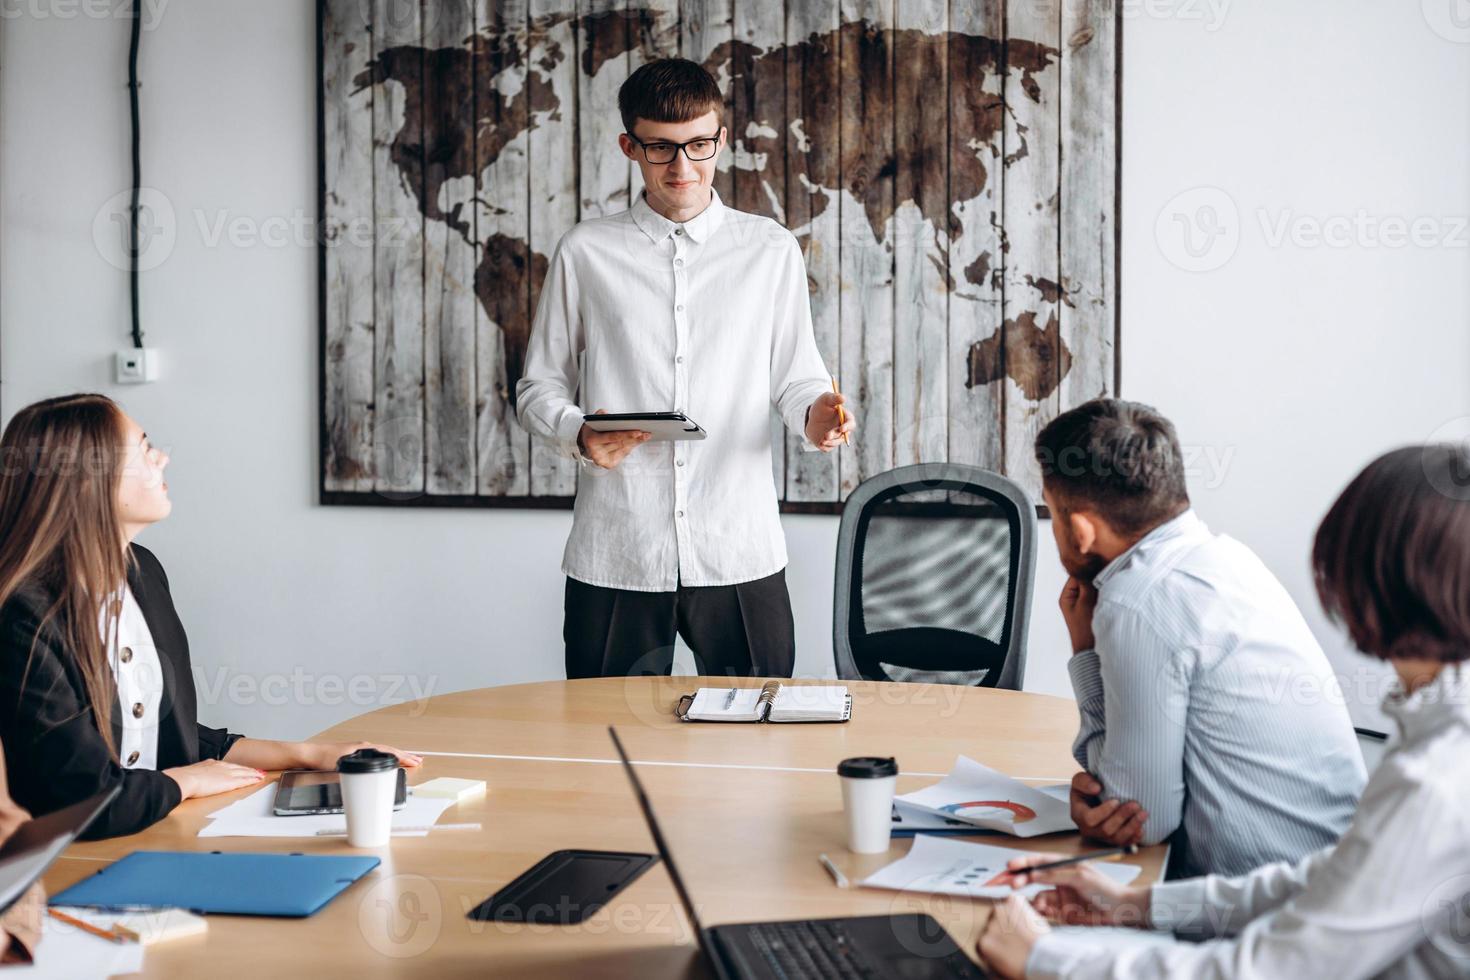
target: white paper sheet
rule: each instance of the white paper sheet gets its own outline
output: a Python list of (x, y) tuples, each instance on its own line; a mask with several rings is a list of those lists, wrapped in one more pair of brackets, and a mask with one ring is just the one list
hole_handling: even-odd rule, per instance
[[(346, 820), (343, 814), (278, 817), (271, 813), (276, 787), (272, 784), (215, 812), (199, 833), (199, 837), (241, 836), (250, 837), (316, 837), (319, 830), (331, 830), (346, 833)], [(410, 794), (404, 806), (393, 814), (392, 824), (394, 828), (431, 826), (457, 800), (429, 797), (421, 798)], [(399, 836), (427, 836), (426, 830)]]
[[(1029, 897), (1049, 889), (1048, 885), (1034, 884), (1018, 890), (1006, 885), (985, 885), (1003, 871), (1010, 860), (1031, 852), (982, 844), (942, 836), (922, 835), (915, 837), (913, 846), (906, 856), (886, 866), (859, 883), (865, 887), (983, 898), (1002, 898), (1014, 893)], [(1092, 866), (1122, 884), (1130, 884), (1141, 872), (1141, 867), (1098, 860)]]
[(1026, 838), (1055, 832), (1075, 830), (1068, 803), (989, 768), (965, 756), (960, 756), (948, 776), (934, 785), (896, 798), (902, 802), (983, 828)]
[(33, 964), (6, 966), (3, 972), (5, 979), (24, 978), (28, 980), (77, 980), (81, 978), (102, 978), (141, 972), (144, 964), (144, 947), (135, 942), (115, 943), (95, 936), (69, 924), (45, 915), (42, 926), (43, 932)]

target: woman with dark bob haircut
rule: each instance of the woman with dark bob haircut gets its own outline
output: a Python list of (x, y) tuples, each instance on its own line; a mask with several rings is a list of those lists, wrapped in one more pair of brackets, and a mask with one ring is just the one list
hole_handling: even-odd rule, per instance
[[(1461, 665), (1470, 657), (1470, 446), (1440, 444), (1394, 450), (1371, 463), (1345, 489), (1318, 528), (1311, 560), (1322, 605), (1365, 654), (1389, 661), (1398, 677), (1382, 708), (1397, 724), (1398, 736), (1369, 780), (1351, 824), (1340, 841), (1295, 863), (1268, 864), (1241, 878), (1205, 877), (1134, 887), (1120, 886), (1086, 864), (1028, 874), (1025, 868), (1056, 856), (1034, 855), (1011, 863), (1011, 881), (1017, 888), (1033, 882), (1056, 886), (1028, 903), (1015, 896), (998, 905), (979, 943), (990, 969), (1007, 978), (1301, 978), (1430, 978), (1470, 976), (1470, 677)], [(1052, 930), (1046, 919), (1068, 925), (1132, 926), (1149, 932)], [(1182, 944), (1167, 933), (1207, 940)]]

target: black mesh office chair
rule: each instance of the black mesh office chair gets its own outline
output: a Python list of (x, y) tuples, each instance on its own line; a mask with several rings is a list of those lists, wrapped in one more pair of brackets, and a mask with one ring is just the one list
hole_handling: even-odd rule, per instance
[(844, 504), (839, 531), (834, 609), (834, 647), (837, 672), (841, 678), (940, 683), (1020, 689), (1024, 678), (1026, 640), (1035, 569), (1036, 517), (1034, 504), (1022, 488), (1006, 478), (974, 466), (936, 462), (899, 468), (864, 481)]

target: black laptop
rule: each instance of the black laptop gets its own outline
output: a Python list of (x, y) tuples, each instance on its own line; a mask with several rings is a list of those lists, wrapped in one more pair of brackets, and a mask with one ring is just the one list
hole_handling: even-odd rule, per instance
[(78, 803), (28, 821), (20, 826), (0, 844), (0, 912), (9, 909), (113, 799), (121, 789), (119, 785)]
[(697, 936), (701, 948), (720, 980), (805, 980), (809, 978), (903, 977), (907, 980), (937, 980), (941, 978), (984, 978), (987, 974), (968, 959), (934, 917), (920, 913), (721, 925), (704, 929), (660, 829), (646, 793), (613, 727), (608, 727), (615, 748), (628, 775), (659, 854)]

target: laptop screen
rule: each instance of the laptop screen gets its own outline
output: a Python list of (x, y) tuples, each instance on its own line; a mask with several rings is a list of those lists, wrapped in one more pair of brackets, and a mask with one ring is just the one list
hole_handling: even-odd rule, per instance
[(0, 912), (8, 910), (118, 793), (121, 786), (115, 786), (101, 794), (22, 824), (0, 846)]
[(711, 963), (718, 963), (718, 959), (708, 945), (705, 933), (692, 899), (676, 866), (671, 852), (664, 838), (646, 793), (630, 761), (614, 728), (610, 725), (608, 730), (623, 767), (629, 778), (659, 855), (665, 865), (671, 880), (692, 926), (701, 949)]

